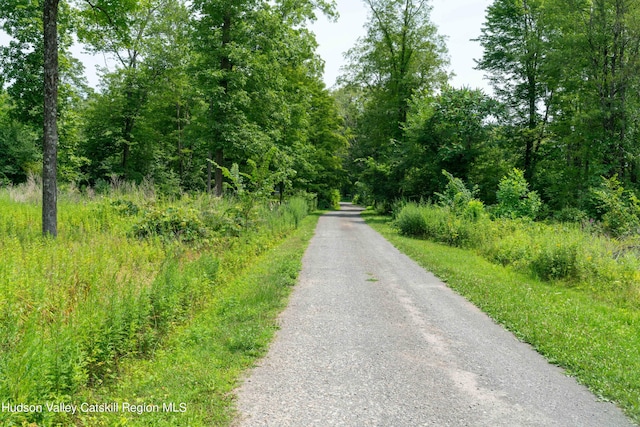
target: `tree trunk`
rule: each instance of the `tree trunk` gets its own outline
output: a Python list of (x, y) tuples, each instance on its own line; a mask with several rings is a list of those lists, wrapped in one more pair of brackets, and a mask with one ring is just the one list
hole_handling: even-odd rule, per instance
[(44, 31), (44, 97), (43, 150), (43, 191), (42, 224), (43, 236), (57, 237), (57, 147), (58, 143), (57, 120), (58, 72), (57, 14), (59, 0), (45, 0), (43, 17)]
[[(220, 82), (220, 86), (223, 90), (222, 96), (229, 97), (228, 88), (229, 90), (229, 75), (233, 68), (233, 64), (226, 49), (231, 42), (231, 34), (232, 16), (228, 11), (224, 16), (223, 20), (222, 35), (222, 42), (223, 54), (220, 63), (220, 68), (223, 73), (223, 76)], [(217, 166), (215, 172), (215, 195), (220, 198), (223, 194), (223, 175), (220, 167), (223, 166), (224, 156), (222, 139), (223, 141), (223, 137), (220, 133), (217, 137), (218, 148), (216, 150), (216, 162)]]
[(223, 165), (224, 157), (223, 150), (219, 148), (216, 152), (216, 162), (217, 166), (215, 172), (215, 196), (220, 197), (223, 195), (223, 178), (222, 169), (219, 167)]
[(210, 150), (207, 157), (209, 161), (207, 163), (207, 193), (211, 194), (212, 190), (212, 166), (213, 168), (212, 162), (213, 158), (213, 154)]

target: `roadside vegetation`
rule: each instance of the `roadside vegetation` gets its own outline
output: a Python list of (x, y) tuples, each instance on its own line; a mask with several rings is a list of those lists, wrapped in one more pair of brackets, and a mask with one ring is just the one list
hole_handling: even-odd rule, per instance
[(181, 425), (185, 419), (189, 425), (216, 425), (231, 415), (229, 392), (242, 369), (263, 351), (274, 328), (273, 318), (296, 278), (304, 247), (315, 222), (313, 217), (306, 219), (308, 212), (315, 209), (315, 198), (306, 195), (280, 203), (240, 194), (223, 198), (201, 195), (167, 198), (156, 194), (153, 186), (115, 185), (103, 195), (82, 194), (69, 188), (60, 199), (60, 235), (55, 239), (42, 237), (40, 230), (39, 186), (35, 182), (0, 190), (0, 370), (0, 401), (14, 404), (45, 405), (49, 403), (113, 402), (141, 404), (185, 403), (185, 413), (152, 413), (148, 419), (136, 414), (117, 413), (112, 417), (69, 413), (1, 411), (1, 425), (139, 425)]
[(587, 386), (600, 398), (618, 403), (636, 422), (640, 420), (640, 361), (636, 356), (640, 343), (640, 248), (637, 233), (639, 211), (632, 195), (624, 191), (617, 179), (605, 180), (594, 195), (604, 210), (601, 221), (595, 221), (573, 210), (555, 220), (533, 221), (542, 204), (536, 194), (530, 191), (521, 172), (516, 169), (500, 181), (496, 205), (486, 208), (460, 180), (445, 172), (448, 184), (436, 203), (399, 202), (395, 204), (392, 217), (367, 214), (368, 221), (389, 240), (522, 339)]

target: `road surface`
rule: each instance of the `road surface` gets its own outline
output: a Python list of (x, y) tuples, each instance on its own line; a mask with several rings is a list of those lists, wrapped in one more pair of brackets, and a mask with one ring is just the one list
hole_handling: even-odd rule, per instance
[(393, 247), (362, 220), (356, 207), (343, 204), (343, 210), (323, 215), (303, 260), (303, 268), (289, 305), (280, 318), (280, 329), (267, 357), (252, 371), (238, 391), (239, 426), (306, 427), (359, 426), (509, 426), (582, 426), (605, 427), (634, 425), (614, 405), (599, 401), (586, 389), (490, 319), (475, 307)]

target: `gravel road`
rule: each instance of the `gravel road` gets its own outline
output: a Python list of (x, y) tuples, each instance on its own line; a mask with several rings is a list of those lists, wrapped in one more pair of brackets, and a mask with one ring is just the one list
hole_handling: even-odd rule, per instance
[(280, 318), (280, 330), (268, 354), (250, 374), (238, 390), (238, 426), (304, 427), (359, 426), (584, 426), (605, 427), (634, 425), (615, 406), (599, 401), (586, 389), (490, 319), (475, 307), (393, 247), (362, 220), (356, 207), (344, 204), (342, 210), (322, 216), (303, 261), (303, 269), (289, 305)]

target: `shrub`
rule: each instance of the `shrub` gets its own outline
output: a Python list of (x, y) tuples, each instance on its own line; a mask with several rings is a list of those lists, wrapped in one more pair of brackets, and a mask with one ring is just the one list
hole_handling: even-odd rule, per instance
[(465, 219), (473, 222), (477, 222), (481, 219), (486, 216), (484, 205), (482, 201), (476, 199), (468, 200), (466, 207), (465, 205), (462, 215)]
[(422, 212), (423, 209), (418, 205), (414, 203), (407, 203), (402, 207), (398, 213), (395, 221), (395, 225), (399, 230), (401, 235), (416, 237), (427, 237), (427, 223)]
[(553, 240), (540, 246), (540, 250), (532, 260), (530, 264), (533, 273), (544, 280), (561, 279), (579, 279), (578, 256), (578, 247), (574, 242), (554, 241)]
[(481, 252), (490, 261), (504, 266), (513, 265), (517, 267), (521, 265), (526, 265), (531, 252), (531, 239), (522, 229), (512, 234), (508, 234), (501, 238), (493, 238), (482, 248)]
[(588, 214), (584, 211), (578, 208), (572, 207), (566, 207), (559, 211), (554, 214), (554, 219), (559, 222), (566, 223), (582, 223), (588, 220)]
[(600, 188), (593, 190), (593, 194), (598, 204), (598, 206), (604, 213), (602, 216), (603, 226), (604, 230), (615, 236), (629, 235), (635, 233), (640, 227), (640, 201), (635, 194), (624, 189), (616, 176), (609, 179), (604, 178)]
[(516, 218), (524, 218), (535, 219), (542, 205), (540, 198), (535, 191), (529, 191), (527, 182), (522, 171), (518, 169), (513, 169), (508, 176), (502, 178), (499, 184), (496, 194), (498, 202), (498, 206), (496, 210), (496, 214), (501, 217)]
[(454, 213), (458, 214), (467, 208), (468, 204), (473, 200), (475, 191), (472, 191), (467, 188), (461, 179), (455, 177), (450, 173), (443, 169), (442, 173), (447, 178), (448, 182), (443, 193), (435, 193), (439, 200), (439, 204), (450, 209)]
[(337, 210), (341, 209), (340, 208), (340, 204), (341, 198), (340, 191), (336, 189), (332, 189), (330, 193), (330, 198), (331, 208)]
[(171, 206), (161, 210), (154, 208), (144, 213), (143, 218), (133, 226), (132, 232), (135, 237), (142, 238), (146, 238), (156, 236), (167, 239), (175, 239), (186, 242), (193, 242), (199, 239), (205, 239), (208, 233), (196, 210), (191, 208), (177, 207)]

